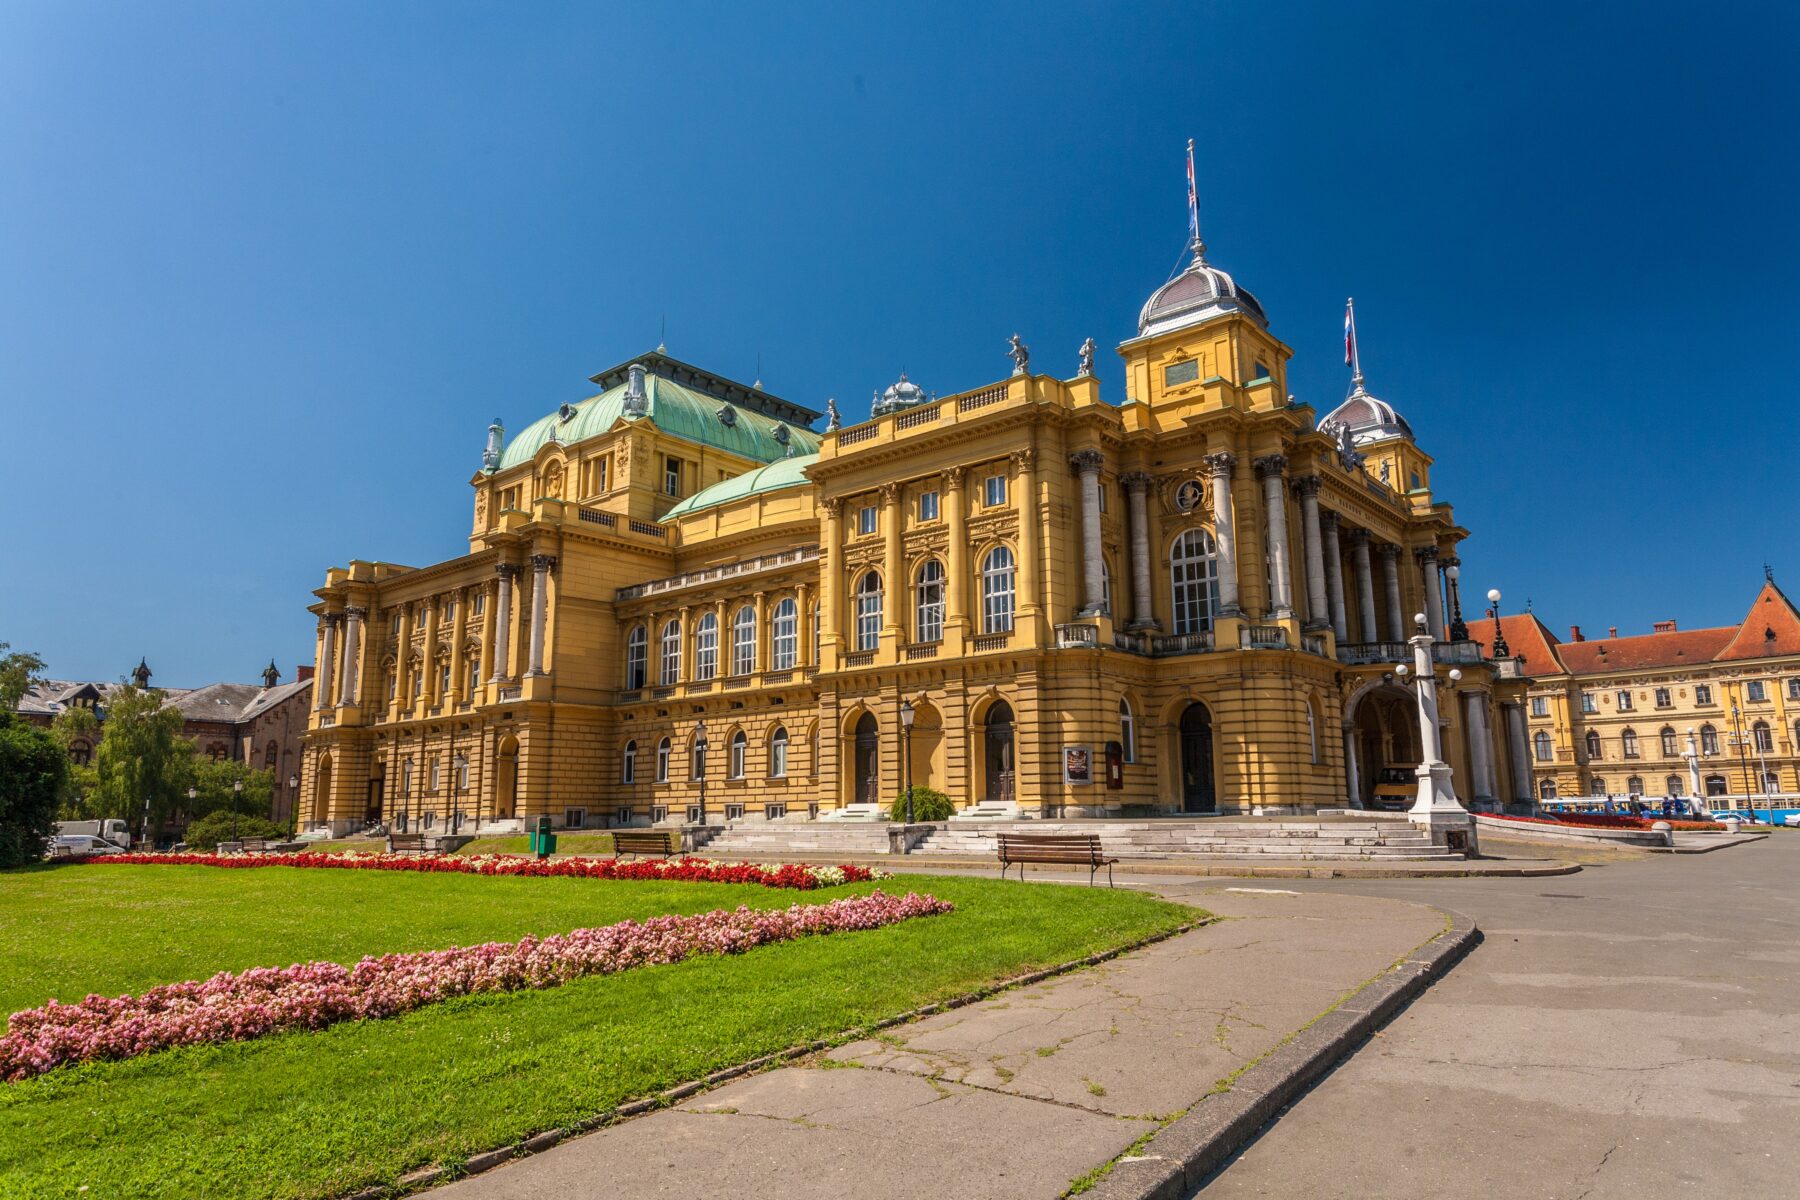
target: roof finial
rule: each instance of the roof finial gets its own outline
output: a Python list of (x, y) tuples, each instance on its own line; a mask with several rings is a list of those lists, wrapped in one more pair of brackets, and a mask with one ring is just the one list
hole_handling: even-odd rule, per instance
[(1773, 582), (1772, 565), (1766, 562), (1763, 567), (1766, 581), (1771, 583)]
[(1353, 391), (1364, 391), (1364, 377), (1360, 367), (1360, 353), (1357, 341), (1354, 311), (1354, 297), (1347, 299), (1344, 327), (1345, 349), (1345, 365), (1352, 367), (1353, 373)]
[(1187, 171), (1188, 203), (1190, 219), (1190, 240), (1194, 265), (1204, 265), (1205, 246), (1200, 234), (1197, 200), (1197, 192), (1194, 159), (1194, 140), (1189, 138), (1187, 144)]
[(761, 369), (761, 353), (759, 349), (756, 356), (756, 366), (755, 381), (752, 386), (754, 390), (762, 390)]

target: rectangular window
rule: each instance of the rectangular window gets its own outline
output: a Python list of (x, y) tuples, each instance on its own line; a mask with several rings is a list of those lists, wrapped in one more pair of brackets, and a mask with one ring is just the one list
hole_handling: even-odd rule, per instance
[(1752, 701), (1763, 701), (1767, 699), (1766, 691), (1764, 682), (1759, 680), (1753, 680), (1747, 682), (1747, 700)]
[(1002, 475), (994, 475), (986, 478), (984, 482), (984, 506), (992, 508), (1004, 506), (1006, 502), (1006, 477)]
[(1667, 708), (1672, 706), (1671, 692), (1669, 688), (1656, 688), (1654, 692), (1655, 704), (1657, 708)]
[(668, 456), (665, 462), (665, 493), (671, 496), (679, 496), (681, 492), (681, 460), (674, 456)]
[(1800, 678), (1792, 678), (1788, 680), (1787, 692), (1790, 699), (1800, 699)]
[(482, 616), (485, 612), (485, 590), (478, 590), (472, 595), (471, 608), (471, 615), (476, 616)]
[(1189, 359), (1189, 360), (1168, 365), (1164, 370), (1165, 387), (1171, 387), (1198, 380), (1199, 359)]
[(1546, 717), (1548, 713), (1547, 697), (1538, 696), (1531, 698), (1531, 716), (1536, 717)]
[[(935, 490), (921, 493), (918, 500), (918, 518), (920, 522), (925, 522), (937, 520), (939, 516), (939, 495)], [(1795, 680), (1794, 683), (1800, 684), (1800, 680)]]
[(1712, 690), (1710, 685), (1696, 685), (1695, 690), (1695, 700), (1696, 704), (1712, 704)]
[(1581, 692), (1581, 711), (1586, 714), (1591, 714), (1597, 712), (1597, 706), (1593, 694), (1588, 692)]
[(865, 506), (858, 509), (858, 535), (866, 535), (875, 534), (877, 527), (877, 508), (873, 506)]
[(468, 664), (468, 681), (465, 699), (471, 699), (479, 692), (480, 682), (480, 668), (479, 659), (472, 657)]
[(1619, 711), (1628, 711), (1633, 709), (1633, 700), (1632, 693), (1622, 690), (1617, 693), (1617, 705)]
[(439, 789), (440, 783), (440, 764), (434, 759), (431, 763), (429, 773), (429, 790), (435, 792)]

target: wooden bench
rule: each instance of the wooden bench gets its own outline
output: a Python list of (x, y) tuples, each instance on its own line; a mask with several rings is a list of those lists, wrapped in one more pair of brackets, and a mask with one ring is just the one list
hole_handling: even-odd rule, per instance
[(1102, 865), (1108, 869), (1109, 887), (1113, 886), (1112, 867), (1119, 859), (1103, 855), (1099, 836), (1094, 834), (1050, 835), (1007, 833), (997, 833), (998, 851), (1002, 879), (1011, 865), (1019, 865), (1020, 880), (1024, 880), (1024, 863), (1067, 864), (1089, 867), (1091, 887), (1094, 883), (1097, 871)]
[(622, 829), (612, 831), (614, 856), (649, 854), (668, 858), (680, 852), (681, 836), (679, 832), (667, 830), (629, 830)]
[(423, 854), (432, 852), (426, 843), (426, 836), (422, 834), (403, 834), (390, 834), (387, 840), (387, 849), (388, 853), (404, 854), (408, 853)]
[(243, 839), (240, 843), (240, 851), (246, 853), (269, 853), (273, 852), (267, 839)]

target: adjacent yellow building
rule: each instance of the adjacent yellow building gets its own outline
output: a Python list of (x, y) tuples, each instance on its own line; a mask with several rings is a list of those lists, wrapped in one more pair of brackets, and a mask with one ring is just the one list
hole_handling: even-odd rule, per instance
[(1323, 420), (1285, 390), (1289, 355), (1253, 294), (1208, 261), (1197, 238), (1189, 266), (1148, 298), (1125, 344), (1126, 396), (1103, 397), (1087, 342), (1069, 379), (1040, 372), (1015, 336), (1010, 375), (939, 398), (903, 377), (880, 397), (869, 422), (814, 431), (818, 413), (654, 351), (593, 377), (598, 393), (507, 436), (497, 420), (472, 489), (468, 553), (421, 569), (365, 560), (330, 570), (317, 598), (319, 674), (302, 791), (309, 827), (343, 832), (375, 819), (443, 830), (548, 815), (561, 827), (873, 817), (910, 782), (946, 791), (967, 816), (1068, 816), (1307, 811), (1366, 803), (1380, 780), (1419, 761), (1418, 710), (1404, 684), (1413, 613), (1425, 614), (1435, 640), (1446, 750), (1462, 799), (1480, 807), (1529, 799), (1532, 773), (1515, 664), (1489, 664), (1461, 624), (1455, 555), (1467, 533), (1431, 489), (1431, 463), (1403, 418), (1356, 379), (1350, 397)]

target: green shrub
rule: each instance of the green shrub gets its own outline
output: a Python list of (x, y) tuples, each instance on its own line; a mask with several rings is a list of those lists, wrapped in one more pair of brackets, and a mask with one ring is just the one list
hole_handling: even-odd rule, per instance
[[(912, 802), (913, 818), (914, 822), (933, 822), (946, 820), (955, 813), (955, 805), (947, 794), (925, 786), (915, 785), (912, 789)], [(906, 816), (906, 795), (904, 788), (895, 798), (889, 816), (892, 821), (903, 822)]]
[[(210, 813), (192, 820), (188, 825), (183, 839), (191, 850), (215, 850), (221, 842), (233, 840), (233, 817), (229, 811)], [(288, 831), (285, 827), (263, 817), (240, 814), (236, 818), (236, 833), (238, 839), (286, 840)]]
[(51, 835), (57, 803), (64, 790), (69, 768), (66, 752), (49, 734), (8, 713), (0, 712), (0, 868), (15, 867), (42, 860)]

